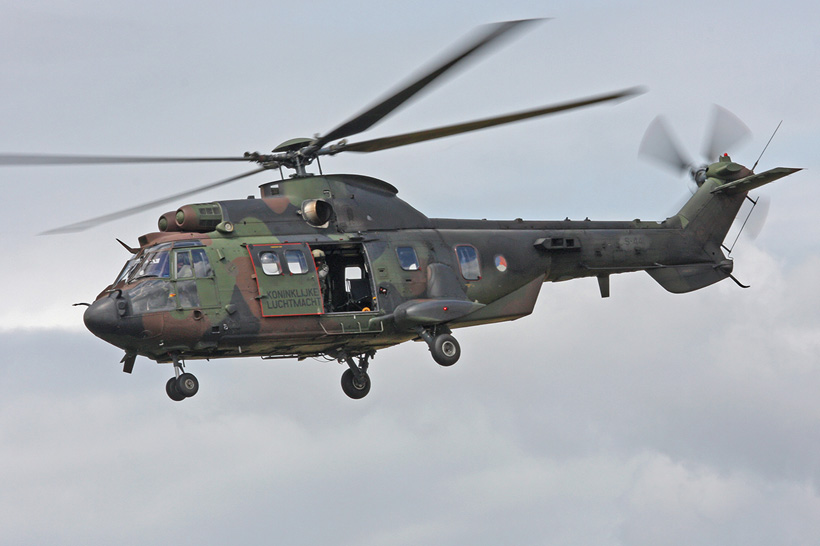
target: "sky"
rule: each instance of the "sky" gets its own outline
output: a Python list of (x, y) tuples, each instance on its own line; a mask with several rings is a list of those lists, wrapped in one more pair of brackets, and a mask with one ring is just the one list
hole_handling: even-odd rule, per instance
[[(698, 160), (713, 103), (731, 110), (753, 130), (753, 138), (731, 154), (738, 162), (753, 165), (780, 120), (784, 121), (757, 168), (804, 167), (803, 171), (757, 191), (771, 202), (767, 223), (757, 239), (741, 237), (733, 252), (735, 275), (751, 289), (727, 281), (687, 295), (668, 294), (644, 272), (615, 276), (610, 299), (601, 299), (594, 279), (544, 285), (533, 315), (515, 322), (458, 330), (462, 359), (450, 369), (436, 366), (423, 343), (409, 343), (379, 352), (370, 367), (373, 390), (363, 401), (348, 400), (338, 385), (343, 368), (335, 363), (243, 359), (190, 363), (202, 386), (196, 397), (174, 404), (163, 391), (172, 368), (139, 358), (132, 376), (121, 372), (121, 353), (84, 330), (81, 307), (113, 280), (128, 256), (114, 238), (133, 245), (171, 205), (68, 236), (37, 236), (40, 232), (241, 173), (236, 165), (2, 168), (0, 347), (0, 544), (241, 543), (394, 545), (427, 544), (810, 544), (820, 542), (820, 289), (820, 239), (814, 218), (820, 196), (820, 105), (818, 3), (803, 2), (526, 2), (310, 2), (73, 2), (0, 0), (0, 151), (124, 155), (228, 155), (270, 150), (284, 140), (328, 131), (402, 83), (483, 23), (531, 17), (550, 18), (461, 70), (361, 136), (361, 140), (465, 121), (642, 85), (649, 92), (629, 101), (368, 155), (349, 154), (323, 160), (323, 171), (369, 174), (398, 186), (400, 196), (430, 217), (629, 220), (662, 220), (688, 195), (687, 180), (637, 158), (638, 145), (652, 118), (663, 113), (687, 152)], [(244, 198), (270, 179), (260, 175), (179, 203)]]

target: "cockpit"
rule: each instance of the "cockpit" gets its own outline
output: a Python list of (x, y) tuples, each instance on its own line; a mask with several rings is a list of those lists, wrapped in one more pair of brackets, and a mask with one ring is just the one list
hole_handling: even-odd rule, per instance
[(134, 286), (125, 290), (124, 294), (130, 302), (130, 312), (136, 315), (151, 312), (216, 306), (216, 290), (213, 271), (206, 250), (198, 242), (187, 241), (183, 242), (161, 244), (144, 250), (128, 261), (119, 274), (112, 286), (126, 288), (129, 284)]

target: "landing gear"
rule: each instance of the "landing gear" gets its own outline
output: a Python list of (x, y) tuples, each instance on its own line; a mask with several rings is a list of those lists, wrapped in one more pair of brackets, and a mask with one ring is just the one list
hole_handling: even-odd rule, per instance
[(356, 377), (351, 369), (347, 369), (342, 375), (341, 380), (341, 385), (343, 390), (346, 395), (353, 399), (361, 399), (369, 393), (371, 386), (371, 382), (368, 374), (364, 372), (360, 373), (360, 378)]
[[(360, 399), (364, 397), (369, 393), (371, 386), (371, 382), (367, 370), (369, 363), (369, 359), (375, 354), (374, 350), (369, 352), (355, 357), (351, 356), (344, 352), (340, 353), (336, 360), (346, 363), (350, 368), (342, 374), (341, 381), (341, 385), (343, 390), (346, 395), (353, 399)], [(355, 362), (354, 358), (358, 358), (358, 363)]]
[(182, 373), (176, 380), (176, 387), (179, 392), (186, 397), (192, 397), (198, 392), (199, 386), (197, 378), (192, 373)]
[(181, 401), (187, 397), (179, 391), (177, 385), (177, 377), (172, 377), (167, 381), (166, 386), (166, 392), (171, 399), (175, 401)]
[(420, 327), (417, 331), (422, 339), (427, 343), (434, 360), (440, 365), (445, 367), (453, 365), (459, 360), (461, 352), (459, 342), (448, 332), (435, 333)]
[(435, 361), (442, 366), (450, 366), (456, 363), (460, 357), (460, 347), (458, 342), (451, 334), (442, 334), (434, 338), (434, 344), (430, 350)]
[(175, 376), (169, 379), (166, 384), (166, 392), (171, 399), (175, 401), (181, 401), (186, 398), (194, 396), (198, 392), (199, 386), (197, 378), (192, 373), (182, 372), (183, 364), (181, 359), (178, 355), (174, 355), (173, 360)]

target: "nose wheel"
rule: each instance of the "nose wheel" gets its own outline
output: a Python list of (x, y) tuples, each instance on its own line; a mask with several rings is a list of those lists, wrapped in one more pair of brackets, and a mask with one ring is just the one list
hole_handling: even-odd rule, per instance
[(369, 376), (366, 372), (362, 372), (358, 378), (354, 374), (349, 368), (342, 374), (341, 381), (341, 385), (343, 390), (346, 395), (353, 399), (361, 399), (369, 393), (371, 386), (371, 382)]
[(199, 386), (198, 380), (192, 373), (182, 372), (183, 363), (178, 356), (174, 356), (174, 366), (175, 376), (169, 379), (166, 384), (166, 394), (174, 401), (180, 401), (193, 396), (198, 392)]

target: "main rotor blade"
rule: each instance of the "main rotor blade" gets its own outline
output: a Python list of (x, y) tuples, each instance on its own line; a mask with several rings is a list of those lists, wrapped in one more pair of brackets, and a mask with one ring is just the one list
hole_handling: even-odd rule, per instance
[(650, 124), (645, 133), (639, 148), (639, 155), (655, 161), (680, 173), (684, 171), (692, 165), (691, 161), (682, 150), (662, 116), (657, 116)]
[(705, 158), (710, 162), (716, 161), (721, 154), (726, 153), (733, 147), (751, 136), (751, 131), (739, 118), (724, 108), (714, 104), (713, 109), (711, 127), (707, 135), (707, 141), (703, 151)]
[(472, 41), (429, 71), (405, 87), (346, 122), (332, 130), (326, 135), (318, 138), (312, 146), (316, 151), (329, 142), (340, 139), (363, 132), (377, 123), (447, 71), (502, 36), (516, 29), (520, 29), (542, 19), (529, 19), (492, 24), (486, 26), (486, 30), (479, 38)]
[(194, 162), (250, 161), (245, 157), (172, 157), (108, 156), (66, 155), (40, 154), (0, 154), (0, 166), (33, 166), (56, 165), (121, 164), (160, 163)]
[(85, 230), (100, 224), (115, 220), (123, 217), (139, 213), (169, 202), (232, 182), (261, 172), (268, 169), (262, 167), (245, 173), (182, 192), (113, 213), (100, 216), (87, 220), (64, 226), (53, 229), (40, 233), (40, 235), (45, 235), (77, 232)]
[(339, 145), (330, 149), (328, 153), (334, 154), (342, 151), (363, 152), (372, 152), (450, 136), (528, 119), (592, 105), (604, 102), (627, 98), (640, 94), (644, 92), (643, 88), (636, 87), (609, 94), (587, 98), (576, 101), (542, 107), (535, 109), (469, 122), (365, 141), (357, 143)]

